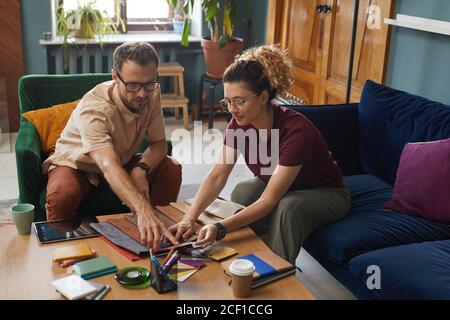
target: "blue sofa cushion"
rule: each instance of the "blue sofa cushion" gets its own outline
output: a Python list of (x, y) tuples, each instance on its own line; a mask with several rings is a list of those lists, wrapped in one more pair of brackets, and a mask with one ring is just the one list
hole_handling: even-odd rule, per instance
[(406, 142), (414, 142), (438, 140), (450, 137), (450, 106), (428, 100), (424, 98), (377, 84), (368, 79), (362, 93), (358, 113), (360, 153), (361, 162), (365, 172), (376, 176), (393, 185), (394, 183), (401, 153)]
[(384, 202), (391, 198), (392, 187), (374, 176), (366, 175), (344, 177), (344, 180), (352, 195), (352, 205), (350, 214), (340, 221), (321, 227), (312, 233), (303, 244), (304, 248), (314, 256), (317, 255), (339, 264), (344, 265), (354, 257), (369, 251), (404, 244), (437, 240), (450, 239), (450, 226), (434, 222), (421, 218), (389, 211), (382, 209)]
[(379, 210), (383, 208), (384, 203), (392, 198), (392, 186), (372, 175), (364, 174), (365, 175), (344, 176), (344, 182), (352, 196), (351, 211), (350, 209), (351, 214), (359, 213), (363, 213), (369, 210)]
[(377, 265), (380, 269), (380, 289), (372, 289), (373, 294), (380, 299), (450, 299), (450, 240), (410, 244), (392, 247), (366, 253), (352, 259), (348, 266), (349, 271), (357, 277), (362, 282), (366, 284), (368, 278), (374, 272), (367, 272), (367, 268), (372, 265)]

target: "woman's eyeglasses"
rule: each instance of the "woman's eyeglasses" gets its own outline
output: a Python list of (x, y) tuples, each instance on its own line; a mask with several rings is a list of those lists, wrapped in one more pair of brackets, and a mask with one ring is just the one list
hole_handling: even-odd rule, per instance
[(156, 90), (159, 86), (159, 76), (157, 73), (156, 80), (145, 83), (137, 83), (125, 82), (121, 76), (119, 72), (117, 72), (117, 75), (119, 79), (123, 82), (128, 92), (137, 92), (143, 87), (145, 91), (152, 91)]
[(229, 99), (230, 98), (225, 98), (220, 101), (219, 100), (220, 105), (224, 111), (229, 112), (231, 112), (231, 106), (234, 105), (239, 111), (243, 111), (244, 103), (249, 100), (259, 95), (259, 93), (250, 96), (237, 98)]

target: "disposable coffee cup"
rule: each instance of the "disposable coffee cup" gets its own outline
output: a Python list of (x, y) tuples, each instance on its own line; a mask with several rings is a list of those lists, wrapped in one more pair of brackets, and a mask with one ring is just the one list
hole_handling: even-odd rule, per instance
[(254, 263), (249, 260), (245, 259), (237, 259), (231, 263), (229, 269), (232, 279), (232, 288), (234, 296), (240, 298), (247, 298), (250, 294), (253, 276), (255, 269)]
[(14, 205), (11, 209), (11, 215), (14, 222), (15, 222), (17, 231), (19, 235), (26, 235), (31, 233), (31, 227), (33, 222), (34, 216), (34, 205), (26, 203), (22, 203), (24, 204), (20, 204)]

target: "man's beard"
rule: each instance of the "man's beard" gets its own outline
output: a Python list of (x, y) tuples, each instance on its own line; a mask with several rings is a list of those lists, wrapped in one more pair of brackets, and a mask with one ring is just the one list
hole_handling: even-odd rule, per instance
[(145, 98), (147, 99), (135, 99), (127, 100), (126, 103), (128, 108), (135, 111), (139, 111), (145, 108), (148, 103), (149, 99), (150, 98)]
[[(148, 97), (145, 99), (138, 99), (134, 98), (130, 100), (128, 100), (122, 95), (120, 91), (119, 90), (119, 95), (121, 99), (124, 104), (129, 110), (133, 112), (137, 112), (145, 108), (148, 103), (150, 97)], [(134, 99), (134, 104), (133, 102)]]

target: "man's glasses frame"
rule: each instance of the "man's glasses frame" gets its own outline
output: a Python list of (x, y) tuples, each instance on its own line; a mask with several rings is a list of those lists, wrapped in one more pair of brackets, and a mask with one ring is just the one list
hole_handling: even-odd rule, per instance
[(224, 112), (230, 112), (231, 106), (233, 105), (240, 111), (242, 111), (244, 106), (245, 102), (255, 97), (260, 95), (260, 93), (258, 93), (253, 95), (245, 97), (235, 98), (231, 99), (227, 98), (222, 99), (219, 103)]
[(159, 87), (160, 81), (159, 74), (156, 75), (156, 80), (145, 83), (143, 83), (125, 82), (119, 72), (116, 72), (119, 79), (122, 81), (125, 86), (127, 91), (130, 92), (137, 92), (143, 87), (145, 91), (146, 91), (150, 92), (155, 90)]

